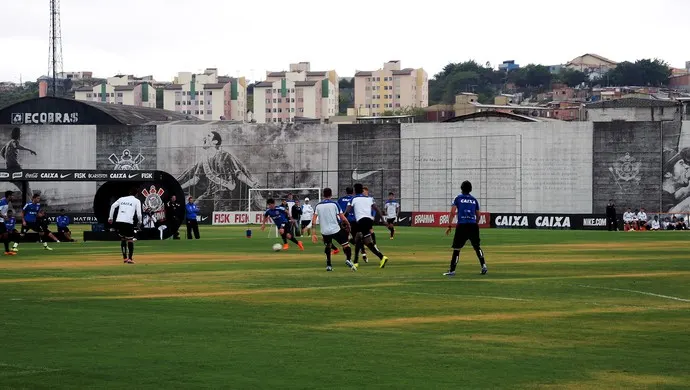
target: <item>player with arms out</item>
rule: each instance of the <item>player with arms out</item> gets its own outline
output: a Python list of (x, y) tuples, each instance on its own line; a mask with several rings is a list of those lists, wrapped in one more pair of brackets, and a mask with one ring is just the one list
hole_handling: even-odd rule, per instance
[(372, 210), (380, 214), (380, 211), (372, 198), (364, 195), (362, 184), (357, 183), (354, 187), (355, 196), (352, 199), (345, 213), (354, 211), (358, 231), (355, 238), (356, 248), (355, 247), (354, 266), (356, 270), (358, 267), (358, 249), (362, 248), (366, 245), (380, 260), (379, 267), (384, 268), (389, 259), (381, 253), (373, 242), (372, 237), (372, 233), (374, 218), (372, 215)]
[(30, 230), (39, 233), (39, 242), (43, 243), (44, 250), (53, 251), (43, 239), (44, 234), (42, 234), (41, 226), (39, 224), (39, 213), (41, 210), (40, 195), (34, 194), (31, 201), (24, 206), (22, 214), (22, 223), (21, 236), (25, 235)]
[[(123, 262), (129, 264), (134, 264), (133, 255), (134, 251), (135, 225), (143, 223), (142, 206), (140, 201), (136, 196), (138, 192), (137, 188), (133, 187), (130, 191), (130, 195), (118, 199), (111, 205), (108, 223), (112, 225), (115, 220), (115, 228), (121, 240), (121, 250), (123, 258)], [(117, 208), (117, 216), (114, 215)]]
[(398, 217), (400, 210), (400, 205), (395, 199), (395, 194), (390, 191), (388, 199), (385, 203), (384, 208), (386, 212), (386, 221), (388, 229), (390, 232), (390, 239), (393, 240), (395, 235), (395, 227), (394, 225)]
[(298, 245), (298, 246), (303, 252), (304, 248), (302, 242), (297, 240), (290, 232), (291, 224), (294, 223), (290, 214), (284, 206), (275, 206), (275, 200), (270, 197), (267, 201), (267, 209), (264, 214), (264, 219), (261, 228), (263, 232), (270, 217), (279, 230), (279, 233), (283, 241), (283, 250), (289, 249), (288, 239)]
[[(325, 251), (327, 264), (326, 271), (332, 271), (331, 256), (331, 251), (334, 246), (333, 241), (342, 246), (346, 259), (346, 265), (355, 272), (357, 270), (351, 262), (351, 249), (349, 245), (348, 238), (349, 223), (337, 203), (332, 200), (332, 190), (326, 187), (323, 191), (323, 199), (315, 208), (312, 218), (312, 224), (314, 227), (318, 216), (321, 233), (325, 246)], [(318, 240), (316, 233), (316, 229), (313, 229), (312, 238), (312, 242), (316, 244)], [(341, 229), (341, 221), (345, 228)]]
[(478, 222), (480, 218), (480, 209), (479, 202), (470, 194), (472, 190), (472, 184), (468, 181), (464, 181), (461, 185), (461, 194), (456, 197), (452, 204), (450, 212), (449, 224), (445, 235), (449, 235), (452, 229), (452, 222), (457, 212), (457, 225), (452, 246), (453, 252), (449, 271), (443, 274), (445, 276), (454, 276), (459, 259), (460, 251), (464, 246), (467, 240), (469, 240), (475, 251), (481, 265), (481, 275), (486, 274), (488, 271), (485, 261), (483, 252), (480, 246), (480, 235)]
[(8, 214), (10, 210), (9, 209), (9, 205), (12, 199), (12, 191), (6, 191), (4, 197), (0, 201), (0, 236), (3, 242), (5, 251), (4, 252), (4, 256), (11, 256), (16, 255), (16, 252), (10, 250), (10, 235), (7, 229), (6, 223), (9, 218)]

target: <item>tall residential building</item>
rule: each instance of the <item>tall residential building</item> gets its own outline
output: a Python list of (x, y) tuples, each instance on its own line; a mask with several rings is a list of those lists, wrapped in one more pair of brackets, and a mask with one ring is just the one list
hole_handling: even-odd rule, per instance
[(113, 77), (108, 78), (105, 83), (77, 88), (75, 91), (75, 100), (80, 100), (146, 107), (156, 108), (156, 89), (149, 83), (153, 79), (149, 76), (142, 78), (137, 78), (131, 75), (118, 75)]
[(337, 73), (333, 70), (327, 71), (311, 71), (309, 62), (302, 62), (294, 64), (290, 64), (289, 71), (273, 72), (267, 72), (266, 80), (255, 85), (254, 90), (254, 120), (259, 123), (284, 123), (295, 122), (295, 118), (314, 119), (324, 120), (337, 115), (339, 97)]
[(218, 76), (217, 68), (209, 68), (200, 74), (194, 74), (190, 72), (180, 72), (174, 80), (173, 84), (165, 86), (164, 97), (164, 109), (179, 112), (205, 120), (223, 120), (246, 121), (247, 112), (246, 99), (246, 81), (244, 77), (236, 78), (224, 76)]
[(390, 61), (385, 63), (383, 68), (375, 71), (358, 71), (355, 75), (355, 110), (358, 116), (380, 116), (386, 111), (393, 111), (408, 108), (423, 108), (428, 106), (428, 76), (423, 68), (416, 69), (408, 68), (401, 69), (400, 61)]

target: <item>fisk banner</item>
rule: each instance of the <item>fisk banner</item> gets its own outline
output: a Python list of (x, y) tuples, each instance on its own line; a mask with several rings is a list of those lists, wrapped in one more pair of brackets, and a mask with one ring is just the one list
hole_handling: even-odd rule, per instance
[[(411, 226), (418, 227), (447, 227), (449, 224), (449, 212), (413, 212), (412, 217)], [(486, 228), (490, 227), (490, 223), (491, 217), (490, 213), (484, 212), (480, 212), (480, 219), (478, 222), (480, 228)], [(452, 222), (453, 225), (457, 224), (457, 215)]]
[(261, 224), (263, 221), (263, 212), (241, 212), (213, 212), (212, 217), (212, 225), (236, 225), (257, 224)]

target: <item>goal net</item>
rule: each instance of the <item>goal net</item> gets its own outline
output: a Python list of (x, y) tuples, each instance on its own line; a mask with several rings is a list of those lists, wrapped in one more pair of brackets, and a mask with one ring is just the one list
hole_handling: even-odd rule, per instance
[[(292, 202), (299, 201), (302, 206), (308, 197), (313, 208), (321, 201), (321, 188), (313, 187), (309, 188), (255, 188), (249, 189), (247, 209), (249, 213), (256, 212), (263, 212), (266, 208), (266, 201), (269, 199), (275, 199), (276, 205), (280, 205), (283, 200), (289, 201), (288, 196), (292, 193)], [(269, 237), (278, 237), (278, 232), (277, 227), (269, 229)], [(290, 209), (287, 213), (291, 213)]]

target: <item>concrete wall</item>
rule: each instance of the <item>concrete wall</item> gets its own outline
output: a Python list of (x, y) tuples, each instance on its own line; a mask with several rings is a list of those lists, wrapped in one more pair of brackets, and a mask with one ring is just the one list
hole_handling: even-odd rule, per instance
[(404, 210), (445, 210), (458, 193), (463, 180), (473, 181), (474, 192), (488, 212), (557, 212), (590, 213), (592, 208), (592, 122), (493, 123), (457, 123), (434, 124), (402, 124), (401, 133), (401, 171), (402, 198), (414, 200), (403, 204)]
[(655, 121), (663, 121), (680, 120), (680, 113), (679, 108), (673, 107), (665, 108), (615, 108), (593, 109), (587, 109), (587, 120), (594, 122), (607, 122), (615, 120), (636, 121), (640, 122)]

